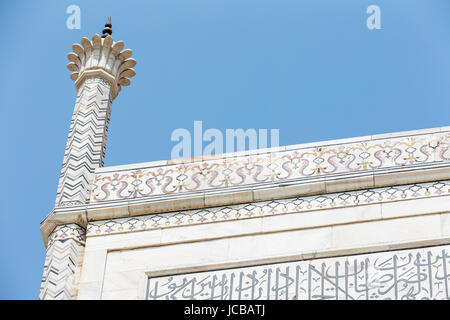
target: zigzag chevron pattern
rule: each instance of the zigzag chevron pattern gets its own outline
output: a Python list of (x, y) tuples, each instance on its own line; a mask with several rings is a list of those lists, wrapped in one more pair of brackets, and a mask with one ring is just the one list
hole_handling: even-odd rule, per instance
[(84, 228), (74, 224), (58, 226), (50, 236), (55, 239), (47, 249), (47, 253), (44, 268), (39, 298), (41, 300), (64, 300), (75, 299), (77, 294), (77, 278), (81, 265), (84, 248)]
[[(89, 201), (90, 187), (95, 169), (103, 166), (112, 101), (112, 93), (110, 83), (100, 78), (87, 78), (79, 89), (72, 118), (59, 181), (55, 206), (60, 207), (83, 204)], [(57, 226), (50, 236), (49, 240), (39, 299), (74, 299), (76, 295), (76, 272), (82, 259), (84, 249), (85, 229), (75, 224)]]
[(70, 126), (70, 129), (58, 186), (56, 201), (56, 207), (60, 207), (83, 204), (89, 201), (90, 187), (95, 169), (103, 165), (112, 101), (112, 93), (110, 83), (100, 78), (87, 78), (79, 89), (75, 107)]
[[(68, 57), (71, 62), (68, 66), (69, 70), (74, 71), (71, 75), (71, 79), (75, 81), (75, 85), (78, 93), (72, 118), (58, 185), (55, 207), (61, 207), (86, 204), (89, 200), (90, 188), (95, 170), (103, 165), (106, 146), (107, 134), (110, 119), (112, 100), (116, 97), (122, 86), (128, 86), (135, 72), (132, 68), (137, 62), (131, 58), (132, 51), (128, 49), (122, 50), (124, 46), (122, 41), (114, 42), (110, 36), (103, 38), (95, 34), (91, 41), (85, 37), (81, 41), (83, 47), (78, 44), (72, 46), (74, 53), (69, 53)], [(84, 251), (85, 229), (75, 224), (58, 225), (49, 236), (48, 241), (47, 252), (39, 299), (76, 299), (77, 277), (79, 272)]]

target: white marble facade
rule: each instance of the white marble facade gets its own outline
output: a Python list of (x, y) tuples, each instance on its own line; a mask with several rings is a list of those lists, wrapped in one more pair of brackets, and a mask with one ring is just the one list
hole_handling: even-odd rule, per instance
[(59, 182), (55, 209), (41, 222), (41, 231), (47, 250), (40, 299), (449, 299), (450, 205), (450, 127), (446, 127), (346, 139), (197, 158), (171, 160), (102, 168), (112, 102), (123, 86), (129, 86), (136, 62), (121, 41), (115, 43), (109, 35), (102, 38), (97, 35), (73, 46), (74, 53), (69, 54), (69, 65), (78, 93)]
[[(138, 193), (144, 178), (137, 173), (175, 170), (172, 163), (154, 163), (114, 167), (97, 168), (91, 187), (94, 193), (101, 180), (103, 192), (110, 190), (111, 199), (98, 200), (92, 195), (87, 205), (56, 208), (40, 226), (49, 247), (60, 241), (75, 240), (84, 245), (73, 297), (77, 299), (246, 299), (250, 298), (271, 299), (448, 299), (450, 226), (450, 161), (446, 154), (448, 143), (449, 127), (393, 135), (400, 141), (419, 141), (418, 148), (408, 154), (410, 163), (389, 166), (385, 168), (318, 175), (317, 179), (295, 179), (283, 187), (276, 181), (244, 184), (237, 189), (206, 187), (201, 190), (180, 190), (175, 193), (144, 196)], [(194, 159), (181, 161), (181, 170), (187, 166), (208, 168), (221, 161), (217, 157), (213, 159)], [(431, 146), (440, 151), (429, 163), (414, 154)], [(124, 199), (116, 198), (125, 190), (136, 191), (135, 195)], [(387, 145), (387, 136), (372, 139), (377, 146)], [(345, 149), (348, 140), (334, 142), (333, 149)], [(67, 221), (75, 221), (75, 227), (56, 228), (52, 233), (52, 226), (68, 225)], [(248, 289), (240, 280), (255, 281)], [(199, 171), (190, 170), (191, 180)], [(280, 280), (289, 286), (283, 290)], [(79, 228), (86, 231), (81, 237)]]
[[(121, 232), (87, 234), (85, 254), (78, 295), (78, 299), (147, 299), (154, 285), (153, 279), (171, 278), (192, 280), (192, 274), (200, 272), (213, 276), (221, 277), (231, 268), (244, 268), (251, 271), (263, 269), (266, 264), (280, 263), (284, 266), (300, 264), (304, 266), (311, 264), (320, 266), (322, 262), (340, 262), (343, 267), (346, 261), (363, 261), (368, 257), (373, 263), (379, 257), (392, 258), (395, 253), (399, 256), (426, 256), (425, 252), (431, 251), (435, 261), (442, 250), (447, 248), (450, 237), (450, 197), (446, 194), (436, 197), (400, 200), (392, 202), (367, 204), (343, 208), (327, 208), (305, 212), (294, 212), (205, 223), (200, 222), (189, 224), (145, 229), (136, 224), (133, 230), (124, 228)], [(427, 297), (431, 299), (445, 299), (446, 295), (418, 295), (412, 292), (408, 298)], [(378, 294), (378, 298), (403, 298), (403, 291), (396, 296)], [(164, 291), (158, 291), (157, 298), (181, 298), (184, 296), (159, 296)], [(88, 229), (106, 221), (89, 223)], [(448, 283), (449, 277), (445, 274), (442, 284)], [(352, 298), (363, 298), (351, 293)], [(302, 294), (298, 298), (309, 297)], [(440, 264), (441, 272), (445, 266)], [(339, 295), (339, 299), (346, 297)]]

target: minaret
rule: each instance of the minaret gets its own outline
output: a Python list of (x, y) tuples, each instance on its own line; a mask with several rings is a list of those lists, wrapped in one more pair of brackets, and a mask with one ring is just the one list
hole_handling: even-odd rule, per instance
[[(132, 53), (131, 49), (125, 49), (122, 41), (114, 42), (111, 36), (112, 32), (111, 18), (109, 17), (102, 32), (102, 36), (95, 34), (92, 39), (82, 38), (80, 44), (72, 44), (73, 52), (68, 54), (69, 63), (66, 67), (73, 72), (69, 77), (74, 81), (77, 92), (77, 96), (73, 113), (58, 186), (54, 211), (63, 208), (82, 206), (89, 202), (90, 186), (96, 169), (103, 166), (112, 102), (121, 90), (121, 86), (128, 86), (135, 72), (132, 68), (136, 65), (136, 60), (131, 58)], [(47, 246), (47, 253), (39, 299), (76, 299), (76, 273), (81, 263), (84, 248), (85, 226), (74, 223), (57, 225), (50, 235)]]

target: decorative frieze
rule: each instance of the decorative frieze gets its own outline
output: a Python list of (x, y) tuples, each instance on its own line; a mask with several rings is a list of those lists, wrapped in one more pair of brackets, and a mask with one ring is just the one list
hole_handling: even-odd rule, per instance
[(407, 169), (413, 170), (419, 168), (438, 166), (450, 161), (450, 131), (383, 139), (373, 139), (365, 141), (334, 145), (293, 149), (287, 148), (283, 151), (236, 157), (217, 157), (211, 160), (173, 164), (147, 168), (97, 172), (93, 184), (90, 203), (98, 203), (110, 201), (129, 200), (203, 191), (224, 191), (241, 187), (256, 187), (278, 183), (300, 183), (324, 177), (331, 178), (345, 178), (345, 176), (360, 173), (373, 173)]
[(147, 215), (125, 218), (94, 221), (89, 222), (87, 229), (87, 236), (91, 236), (140, 231), (178, 226), (245, 219), (249, 218), (269, 216), (326, 209), (350, 207), (372, 204), (440, 196), (445, 195), (450, 195), (450, 181), (438, 181), (438, 182), (404, 185), (336, 193), (276, 200), (255, 202), (228, 206), (205, 208), (197, 210), (189, 210)]

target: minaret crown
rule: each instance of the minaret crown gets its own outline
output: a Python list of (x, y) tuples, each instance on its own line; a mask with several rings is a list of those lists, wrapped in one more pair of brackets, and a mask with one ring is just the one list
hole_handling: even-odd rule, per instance
[(126, 86), (130, 85), (130, 78), (135, 76), (136, 72), (133, 68), (136, 64), (136, 60), (132, 58), (132, 50), (128, 49), (124, 49), (124, 45), (123, 41), (114, 42), (112, 38), (111, 21), (109, 17), (101, 38), (97, 33), (90, 40), (84, 36), (81, 40), (81, 45), (76, 43), (72, 45), (73, 52), (70, 52), (67, 56), (71, 62), (66, 66), (73, 73), (69, 76), (75, 83), (77, 90), (87, 77), (97, 77), (102, 78), (111, 84), (113, 99), (117, 96), (122, 86)]

